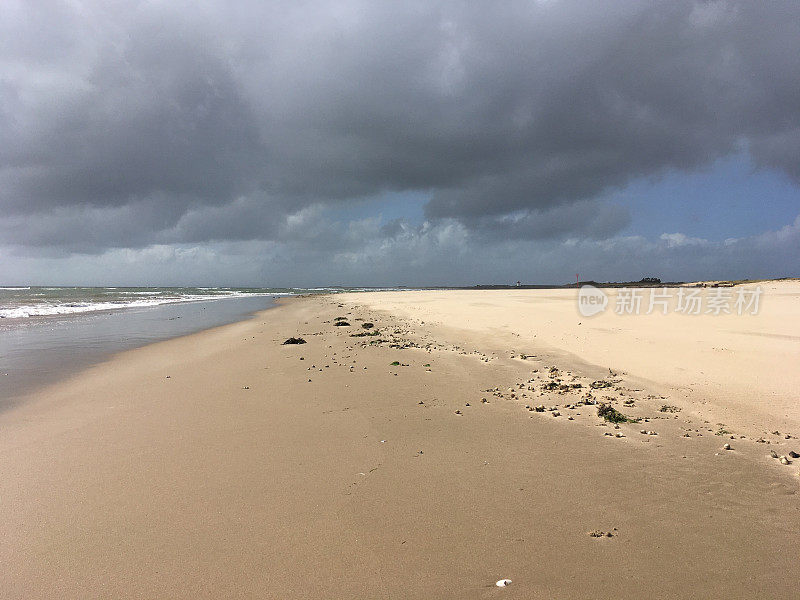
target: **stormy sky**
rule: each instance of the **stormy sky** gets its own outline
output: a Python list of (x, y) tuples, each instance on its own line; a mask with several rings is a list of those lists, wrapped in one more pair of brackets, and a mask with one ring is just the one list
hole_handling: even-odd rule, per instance
[(615, 280), (653, 276), (669, 279), (734, 278), (800, 275), (800, 9), (796, 0), (536, 1), (485, 2), (411, 1), (97, 1), (5, 0), (0, 4), (0, 284), (217, 285), (447, 285), (498, 282), (563, 283), (575, 278)]

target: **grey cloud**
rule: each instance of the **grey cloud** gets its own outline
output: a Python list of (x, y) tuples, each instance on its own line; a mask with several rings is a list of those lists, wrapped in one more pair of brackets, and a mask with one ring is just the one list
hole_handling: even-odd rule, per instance
[[(289, 226), (302, 212), (388, 191), (429, 191), (426, 218), (447, 228), (455, 222), (477, 235), (527, 239), (612, 236), (624, 229), (629, 219), (622, 209), (593, 200), (605, 191), (671, 169), (694, 170), (745, 146), (759, 166), (780, 169), (800, 182), (800, 38), (795, 31), (800, 9), (792, 0), (757, 3), (747, 0), (588, 1), (512, 2), (499, 6), (443, 1), (382, 3), (364, 2), (125, 3), (24, 3), (0, 15), (0, 205), (6, 243), (35, 247), (49, 244), (68, 251), (224, 240), (283, 240), (290, 234), (314, 247), (336, 247), (363, 233), (358, 225), (306, 223), (303, 230)], [(395, 222), (370, 238), (380, 245), (407, 231)]]
[(637, 236), (618, 236), (610, 239), (512, 240), (475, 234), (453, 218), (416, 227), (399, 219), (387, 227), (376, 220), (363, 220), (353, 229), (344, 224), (332, 225), (312, 209), (290, 224), (286, 233), (292, 234), (292, 227), (324, 227), (327, 246), (296, 243), (290, 236), (283, 242), (257, 240), (195, 244), (152, 245), (141, 249), (117, 249), (81, 257), (81, 262), (45, 254), (35, 257), (23, 256), (12, 262), (0, 248), (0, 280), (36, 284), (165, 285), (289, 285), (302, 286), (335, 284), (410, 285), (459, 285), (490, 282), (509, 283), (517, 280), (539, 283), (563, 283), (572, 281), (577, 270), (584, 277), (599, 280), (639, 279), (644, 276), (658, 276), (664, 279), (702, 279), (713, 273), (720, 278), (771, 277), (797, 273), (800, 250), (800, 216), (782, 228), (755, 236), (718, 242), (688, 237), (677, 231), (652, 240)]
[[(573, 281), (576, 271), (583, 277), (605, 281), (657, 276), (667, 280), (705, 279), (710, 272), (722, 278), (754, 278), (784, 276), (788, 274), (798, 275), (800, 250), (800, 215), (794, 221), (778, 230), (744, 238), (719, 242), (693, 239), (681, 234), (672, 234), (653, 240), (638, 236), (618, 237), (606, 240), (588, 239), (559, 241), (551, 240), (515, 240), (479, 237), (452, 220), (433, 226), (414, 228), (400, 225), (391, 240), (379, 246), (365, 244), (362, 249), (332, 256), (337, 265), (336, 273), (351, 281), (370, 280), (377, 284), (405, 283), (411, 285), (457, 285), (492, 282), (509, 283), (516, 281), (559, 284)], [(301, 272), (313, 272), (314, 258), (308, 257)], [(320, 270), (313, 281), (330, 281), (330, 275)], [(374, 272), (383, 274), (384, 280), (375, 281)]]
[(517, 213), (498, 217), (488, 216), (465, 221), (470, 228), (490, 237), (501, 237), (507, 239), (532, 240), (559, 239), (579, 232), (582, 237), (593, 239), (606, 239), (618, 233), (630, 224), (631, 219), (628, 210), (618, 205), (593, 201), (578, 201), (564, 206), (522, 211)]
[(189, 203), (179, 198), (156, 195), (149, 198), (121, 205), (103, 206), (57, 207), (32, 219), (29, 215), (11, 215), (0, 219), (0, 238), (4, 244), (14, 246), (19, 253), (27, 249), (38, 254), (45, 253), (55, 255), (72, 252), (79, 253), (101, 253), (108, 248), (129, 247), (140, 247), (159, 242), (160, 233), (177, 225)]
[[(4, 141), (0, 164), (1, 202), (6, 211), (26, 213), (73, 205), (107, 206), (124, 204), (159, 194), (179, 201), (187, 195), (212, 204), (254, 188), (252, 164), (263, 151), (258, 142), (256, 125), (223, 58), (206, 49), (202, 35), (191, 32), (183, 38), (181, 23), (163, 19), (164, 15), (125, 15), (129, 18), (115, 40), (90, 31), (88, 48), (80, 40), (40, 39), (40, 44), (63, 43), (76, 62), (64, 73), (60, 63), (18, 64), (14, 56), (4, 56), (4, 63), (32, 69), (30, 73), (13, 70), (3, 87), (12, 92), (4, 104), (2, 130)], [(119, 30), (97, 14), (97, 29)]]
[(788, 175), (795, 183), (800, 183), (800, 134), (800, 125), (798, 127), (771, 135), (759, 136), (751, 142), (750, 147), (760, 166), (778, 168)]

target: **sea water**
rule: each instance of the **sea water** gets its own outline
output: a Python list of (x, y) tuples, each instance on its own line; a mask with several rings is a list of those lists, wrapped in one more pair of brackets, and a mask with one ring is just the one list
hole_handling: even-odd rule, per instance
[(344, 290), (327, 288), (303, 289), (268, 288), (157, 288), (0, 286), (0, 410), (13, 406), (28, 392), (103, 360), (114, 353), (240, 320), (255, 312), (272, 307), (276, 297), (306, 293), (320, 293)]

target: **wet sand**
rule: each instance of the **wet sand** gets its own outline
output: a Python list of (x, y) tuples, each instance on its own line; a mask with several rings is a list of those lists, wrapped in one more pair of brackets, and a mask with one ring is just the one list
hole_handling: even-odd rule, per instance
[[(291, 299), (254, 319), (129, 351), (42, 391), (0, 415), (0, 559), (3, 565), (2, 597), (119, 598), (699, 598), (795, 597), (797, 586), (797, 541), (800, 537), (799, 462), (784, 466), (768, 454), (800, 450), (791, 410), (780, 433), (763, 435), (750, 423), (779, 417), (739, 401), (731, 414), (744, 416), (740, 427), (703, 418), (707, 406), (653, 372), (638, 371), (633, 363), (602, 361), (543, 335), (544, 322), (533, 339), (520, 329), (518, 292), (504, 292), (505, 326), (462, 306), (461, 292), (400, 292)], [(596, 415), (602, 401), (640, 422), (611, 425)], [(535, 300), (552, 292), (528, 291), (531, 324), (543, 314)], [(449, 308), (428, 301), (419, 294), (450, 296)], [(498, 292), (463, 292), (486, 295), (468, 302), (498, 302)], [(306, 345), (281, 345), (289, 336), (302, 336)], [(493, 585), (502, 577), (513, 581), (506, 589)], [(340, 315), (351, 325), (333, 326)], [(350, 337), (378, 329), (380, 335)]]
[(267, 296), (252, 296), (202, 301), (170, 303), (142, 308), (127, 308), (89, 313), (46, 316), (23, 319), (6, 318), (0, 321), (0, 411), (6, 410), (37, 389), (76, 373), (117, 353), (156, 342), (197, 332), (214, 327), (239, 321), (254, 313), (272, 306), (272, 299)]

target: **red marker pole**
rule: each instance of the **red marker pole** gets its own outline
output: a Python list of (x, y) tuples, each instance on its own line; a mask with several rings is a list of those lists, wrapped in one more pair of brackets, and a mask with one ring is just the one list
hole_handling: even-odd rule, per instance
[(579, 274), (576, 274), (576, 287), (579, 287)]

